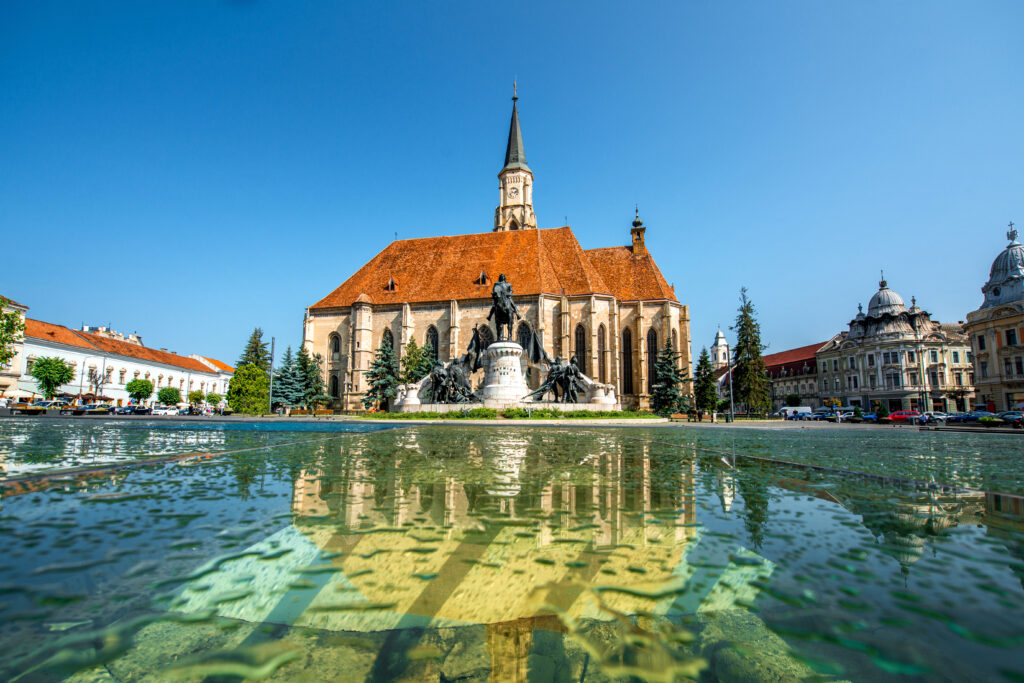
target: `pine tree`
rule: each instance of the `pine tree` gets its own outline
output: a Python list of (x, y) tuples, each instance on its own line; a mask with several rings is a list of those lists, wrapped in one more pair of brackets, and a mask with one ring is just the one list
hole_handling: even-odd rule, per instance
[(324, 400), (324, 388), (322, 372), (322, 357), (318, 354), (310, 356), (304, 345), (300, 347), (296, 355), (295, 366), (297, 404), (309, 408), (314, 408), (316, 404)]
[(705, 346), (701, 352), (695, 372), (694, 390), (695, 396), (695, 408), (707, 412), (714, 412), (718, 402), (715, 375), (708, 351)]
[(270, 354), (266, 343), (262, 341), (263, 330), (257, 326), (252, 333), (240, 358), (236, 365), (238, 367), (245, 365), (254, 365), (262, 370), (269, 375), (270, 367)]
[(670, 342), (666, 341), (665, 347), (658, 353), (655, 362), (654, 372), (655, 376), (654, 389), (651, 399), (653, 410), (660, 414), (667, 415), (678, 409), (683, 408), (683, 402), (687, 400), (688, 396), (680, 391), (680, 387), (684, 382), (689, 381), (687, 377), (688, 372), (677, 365), (680, 354), (674, 351)]
[(246, 364), (238, 367), (230, 381), (227, 397), (228, 404), (234, 412), (239, 413), (259, 415), (264, 413), (268, 410), (269, 384), (269, 377), (258, 366), (251, 364)]
[(412, 384), (427, 376), (432, 368), (432, 348), (429, 342), (423, 348), (417, 345), (415, 339), (411, 339), (406, 346), (406, 352), (401, 362), (402, 370), (399, 381), (404, 384)]
[(741, 288), (740, 305), (735, 325), (732, 329), (737, 333), (737, 341), (734, 351), (733, 383), (736, 400), (745, 406), (748, 412), (766, 412), (770, 405), (769, 389), (767, 373), (762, 354), (765, 347), (761, 342), (760, 327), (755, 317), (755, 309), (747, 294), (747, 288)]
[(386, 337), (381, 346), (376, 350), (374, 359), (365, 375), (369, 388), (362, 400), (364, 407), (368, 410), (376, 406), (386, 408), (389, 401), (396, 396), (399, 382), (399, 366), (394, 356), (392, 345)]
[(274, 380), (272, 390), (272, 403), (289, 406), (298, 405), (301, 399), (300, 381), (298, 376), (295, 356), (293, 354), (290, 346), (288, 346), (282, 358), (281, 364), (274, 374)]

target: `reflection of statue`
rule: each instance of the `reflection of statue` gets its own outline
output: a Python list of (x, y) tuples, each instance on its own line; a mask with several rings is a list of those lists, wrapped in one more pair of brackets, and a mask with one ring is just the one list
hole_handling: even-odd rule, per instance
[(533, 398), (540, 401), (549, 391), (553, 394), (555, 402), (577, 403), (580, 389), (582, 385), (582, 373), (579, 368), (578, 361), (575, 356), (567, 363), (558, 355), (550, 364), (547, 378), (539, 388), (527, 395), (524, 399)]
[[(487, 317), (488, 321), (494, 316), (498, 341), (512, 340), (512, 329), (514, 322), (521, 317), (515, 303), (512, 298), (513, 294), (512, 286), (506, 279), (505, 274), (500, 274), (492, 289), (492, 306)], [(507, 336), (502, 334), (503, 329), (507, 330)]]

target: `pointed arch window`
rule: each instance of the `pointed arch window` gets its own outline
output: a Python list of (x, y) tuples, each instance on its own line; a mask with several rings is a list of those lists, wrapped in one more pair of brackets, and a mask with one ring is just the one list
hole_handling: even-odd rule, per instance
[(520, 322), (517, 329), (517, 343), (525, 349), (527, 350), (532, 340), (532, 332), (526, 322)]
[(481, 344), (481, 350), (488, 348), (494, 341), (494, 335), (489, 327), (483, 324), (479, 329), (479, 336)]
[(334, 398), (339, 398), (339, 380), (337, 375), (332, 375), (330, 381), (330, 395)]
[(633, 360), (632, 337), (630, 329), (623, 329), (622, 338), (622, 394), (633, 394)]
[(574, 351), (579, 365), (585, 372), (587, 367), (586, 331), (582, 323), (576, 326), (574, 337)]
[(430, 357), (434, 362), (438, 361), (439, 355), (439, 337), (437, 329), (434, 325), (428, 327), (425, 338), (425, 343), (428, 347)]
[(655, 373), (656, 359), (658, 351), (658, 342), (656, 330), (652, 327), (648, 331), (646, 340), (647, 344), (646, 354), (647, 372), (647, 390), (648, 394), (653, 394), (655, 381)]
[(598, 362), (598, 382), (607, 383), (606, 341), (606, 329), (603, 323), (598, 327), (598, 339), (597, 337), (598, 352), (597, 356)]
[(341, 344), (341, 340), (339, 334), (332, 334), (330, 338), (330, 347), (333, 360), (337, 360), (340, 358)]

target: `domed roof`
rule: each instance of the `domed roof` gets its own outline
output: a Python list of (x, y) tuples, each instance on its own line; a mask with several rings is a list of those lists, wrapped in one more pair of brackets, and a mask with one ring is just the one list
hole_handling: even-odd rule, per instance
[(724, 346), (728, 345), (725, 337), (720, 328), (716, 334), (714, 342), (713, 347)]
[(1007, 233), (1007, 238), (1011, 241), (997, 256), (991, 265), (989, 281), (981, 288), (985, 296), (983, 308), (1024, 298), (1024, 248), (1018, 240), (1018, 234), (1011, 223), (1011, 228)]
[(890, 314), (895, 315), (906, 311), (906, 307), (902, 298), (899, 294), (888, 288), (886, 280), (882, 279), (879, 283), (879, 290), (870, 298), (868, 309), (868, 316), (876, 317), (885, 314)]

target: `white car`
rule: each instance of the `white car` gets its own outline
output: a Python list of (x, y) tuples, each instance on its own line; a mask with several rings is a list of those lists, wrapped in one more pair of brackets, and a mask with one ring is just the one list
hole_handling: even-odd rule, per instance
[(177, 415), (178, 411), (176, 407), (165, 406), (161, 405), (155, 405), (152, 410), (152, 415)]
[(944, 424), (948, 417), (947, 413), (936, 411), (928, 411), (923, 414), (922, 419), (923, 422), (931, 423), (936, 422)]

